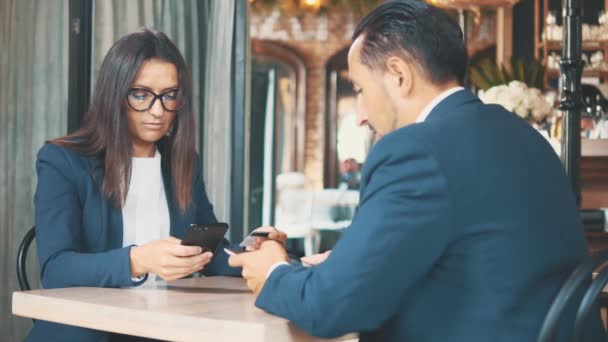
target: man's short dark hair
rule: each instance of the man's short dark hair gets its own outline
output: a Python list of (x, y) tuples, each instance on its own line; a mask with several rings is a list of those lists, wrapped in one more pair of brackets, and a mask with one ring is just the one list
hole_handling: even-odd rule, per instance
[(465, 76), (467, 61), (467, 52), (463, 39), (463, 34), (459, 25), (443, 10), (418, 0), (400, 0), (387, 2), (377, 7), (360, 22), (353, 35), (353, 41), (363, 34), (364, 40), (360, 55), (361, 63), (373, 69), (386, 69), (385, 60), (390, 56), (401, 56), (419, 65), (429, 80), (436, 85), (452, 80), (457, 80), (462, 84)]

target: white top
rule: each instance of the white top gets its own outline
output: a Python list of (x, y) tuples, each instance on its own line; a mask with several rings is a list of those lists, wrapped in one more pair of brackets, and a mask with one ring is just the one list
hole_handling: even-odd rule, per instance
[(416, 121), (416, 123), (420, 123), (425, 121), (428, 116), (431, 112), (438, 104), (449, 96), (465, 88), (458, 86), (458, 87), (454, 87), (447, 90), (442, 93), (436, 97), (428, 104), (427, 105), (418, 117)]
[[(122, 210), (123, 230), (123, 247), (133, 245), (141, 245), (156, 240), (170, 236), (170, 218), (161, 170), (161, 156), (157, 149), (154, 157), (150, 158), (144, 158), (136, 157), (132, 158), (131, 175), (127, 196)], [(154, 279), (155, 276), (150, 275), (148, 279)]]

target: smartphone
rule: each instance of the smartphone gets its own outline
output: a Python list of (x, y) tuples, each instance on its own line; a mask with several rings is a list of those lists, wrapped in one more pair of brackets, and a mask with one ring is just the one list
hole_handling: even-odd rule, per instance
[(188, 228), (184, 237), (181, 242), (182, 245), (191, 246), (198, 246), (202, 248), (203, 252), (209, 251), (214, 253), (224, 238), (229, 226), (225, 223), (215, 223), (213, 224), (191, 224)]
[(224, 250), (227, 254), (231, 256), (244, 253), (248, 251), (247, 250), (241, 249), (228, 248), (224, 248)]

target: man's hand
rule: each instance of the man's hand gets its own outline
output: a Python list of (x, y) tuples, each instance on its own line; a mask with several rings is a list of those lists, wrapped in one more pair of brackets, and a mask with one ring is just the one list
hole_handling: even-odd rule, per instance
[(259, 250), (231, 256), (228, 261), (229, 265), (233, 267), (242, 267), (242, 275), (247, 281), (247, 286), (253, 291), (256, 296), (259, 294), (265, 283), (270, 268), (277, 263), (283, 261), (288, 261), (289, 259), (283, 246), (279, 242), (272, 240), (263, 242)]
[(256, 229), (252, 232), (269, 232), (268, 239), (262, 237), (258, 237), (253, 245), (247, 247), (247, 250), (259, 250), (262, 243), (268, 240), (273, 240), (278, 242), (285, 247), (285, 242), (287, 239), (287, 234), (278, 230), (271, 226), (265, 226)]
[(325, 252), (320, 254), (316, 254), (308, 256), (302, 257), (300, 260), (302, 261), (302, 265), (306, 267), (316, 266), (320, 264), (326, 260), (329, 256), (331, 252), (331, 250), (329, 250)]

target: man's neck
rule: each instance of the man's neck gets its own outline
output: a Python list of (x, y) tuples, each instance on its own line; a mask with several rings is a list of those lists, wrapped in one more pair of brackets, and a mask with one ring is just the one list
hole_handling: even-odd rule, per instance
[(402, 106), (398, 109), (404, 110), (399, 113), (397, 121), (397, 128), (403, 127), (415, 123), (419, 116), (431, 102), (446, 91), (452, 88), (461, 86), (457, 81), (451, 81), (440, 85), (436, 85), (429, 83), (420, 86), (416, 91), (415, 101), (411, 101), (407, 106)]

